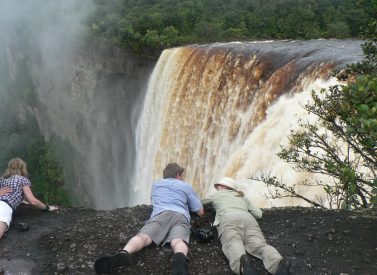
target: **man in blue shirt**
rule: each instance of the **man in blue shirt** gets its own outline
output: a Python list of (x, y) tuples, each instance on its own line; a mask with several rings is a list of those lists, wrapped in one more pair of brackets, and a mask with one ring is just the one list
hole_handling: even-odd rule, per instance
[(200, 216), (204, 216), (204, 210), (199, 198), (190, 185), (183, 181), (183, 176), (184, 168), (175, 163), (169, 163), (163, 171), (163, 179), (157, 181), (153, 184), (151, 196), (153, 210), (150, 218), (142, 228), (137, 235), (130, 239), (122, 251), (111, 255), (102, 257), (96, 260), (94, 266), (97, 273), (110, 273), (115, 267), (125, 266), (130, 264), (130, 254), (137, 252), (149, 245), (153, 242), (157, 245), (170, 245), (174, 252), (173, 261), (173, 275), (183, 275), (187, 274), (186, 258), (188, 251), (188, 246), (190, 234), (190, 211)]

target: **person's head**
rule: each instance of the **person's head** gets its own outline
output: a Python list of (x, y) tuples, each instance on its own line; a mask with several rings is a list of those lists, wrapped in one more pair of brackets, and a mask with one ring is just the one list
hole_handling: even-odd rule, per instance
[(214, 186), (216, 190), (223, 189), (228, 189), (237, 190), (236, 183), (232, 178), (228, 177), (224, 177), (218, 181), (214, 184)]
[(176, 163), (170, 163), (164, 168), (163, 173), (163, 177), (164, 179), (169, 178), (174, 178), (181, 177), (185, 169)]
[(3, 176), (5, 178), (7, 178), (14, 175), (18, 175), (26, 177), (28, 176), (27, 167), (26, 163), (20, 158), (16, 157), (16, 158), (11, 159), (8, 164), (8, 166)]
[(237, 185), (235, 181), (232, 178), (228, 177), (224, 177), (218, 181), (214, 184), (214, 186), (217, 191), (225, 189), (230, 190), (232, 190), (236, 192), (242, 197), (244, 196), (244, 193), (242, 191), (238, 191)]

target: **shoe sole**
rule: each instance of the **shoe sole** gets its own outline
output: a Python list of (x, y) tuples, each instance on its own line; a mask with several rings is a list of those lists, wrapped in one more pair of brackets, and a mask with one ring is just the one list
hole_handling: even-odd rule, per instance
[(115, 255), (101, 257), (95, 262), (94, 267), (95, 271), (100, 274), (104, 274), (112, 272), (115, 268), (123, 266), (129, 265), (129, 260), (126, 254), (123, 257), (119, 254), (115, 254)]

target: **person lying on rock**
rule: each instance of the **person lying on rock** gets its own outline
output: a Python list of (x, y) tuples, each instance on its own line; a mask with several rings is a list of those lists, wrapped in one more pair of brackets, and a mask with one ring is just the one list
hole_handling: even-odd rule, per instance
[(174, 275), (182, 275), (187, 274), (187, 268), (186, 259), (190, 234), (190, 212), (193, 212), (200, 216), (204, 216), (204, 209), (198, 196), (194, 191), (191, 185), (183, 181), (184, 168), (176, 163), (170, 163), (163, 169), (163, 178), (155, 182), (152, 186), (151, 198), (153, 209), (150, 218), (140, 230), (137, 235), (131, 238), (122, 250), (111, 255), (101, 257), (95, 261), (94, 268), (97, 273), (110, 273), (117, 267), (130, 265), (130, 255), (137, 252), (153, 243), (164, 246), (169, 244), (174, 253), (173, 257), (172, 270)]
[(0, 239), (8, 229), (11, 222), (13, 212), (21, 203), (24, 199), (34, 206), (47, 211), (54, 211), (58, 210), (58, 206), (51, 206), (38, 200), (33, 194), (31, 188), (31, 183), (28, 178), (27, 165), (21, 158), (14, 158), (9, 161), (8, 166), (4, 173), (0, 178)]
[(269, 273), (278, 275), (289, 274), (289, 268), (290, 262), (283, 260), (283, 258), (275, 248), (267, 244), (263, 234), (256, 220), (262, 218), (262, 211), (254, 205), (245, 197), (243, 192), (238, 190), (236, 183), (232, 178), (225, 177), (213, 185), (217, 192), (207, 198), (202, 200), (203, 205), (210, 204), (216, 212), (214, 224), (217, 230), (222, 246), (223, 252), (229, 261), (230, 267), (235, 274), (254, 275), (258, 274), (251, 268), (251, 263), (246, 252), (262, 260), (265, 268)]

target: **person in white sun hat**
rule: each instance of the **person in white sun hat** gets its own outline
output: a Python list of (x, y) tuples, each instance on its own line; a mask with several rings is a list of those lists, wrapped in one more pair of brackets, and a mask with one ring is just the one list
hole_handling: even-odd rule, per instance
[(252, 268), (246, 252), (262, 260), (265, 268), (269, 273), (278, 275), (289, 274), (289, 270), (290, 262), (285, 260), (275, 248), (267, 244), (263, 234), (256, 219), (261, 219), (262, 215), (261, 209), (252, 204), (249, 199), (245, 197), (243, 192), (239, 190), (236, 183), (232, 178), (224, 177), (213, 185), (217, 192), (207, 198), (202, 200), (203, 205), (210, 204), (216, 212), (214, 224), (217, 230), (222, 245), (222, 249), (229, 262), (232, 271), (237, 274), (252, 275), (258, 274)]

